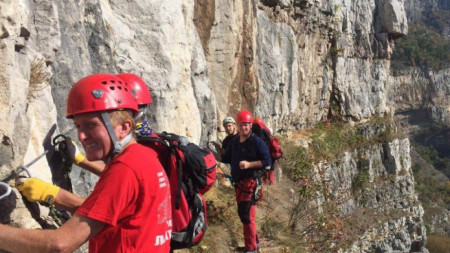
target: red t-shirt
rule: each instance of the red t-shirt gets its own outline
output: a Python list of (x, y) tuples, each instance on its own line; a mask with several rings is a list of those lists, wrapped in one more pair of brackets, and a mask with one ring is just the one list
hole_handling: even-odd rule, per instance
[(89, 240), (89, 252), (102, 252), (106, 253), (119, 252), (169, 252), (172, 227), (171, 204), (169, 182), (162, 166), (158, 160), (156, 152), (140, 144), (132, 144), (125, 148), (123, 152), (111, 162), (102, 174), (93, 191), (76, 213), (80, 215), (106, 223), (105, 228)]

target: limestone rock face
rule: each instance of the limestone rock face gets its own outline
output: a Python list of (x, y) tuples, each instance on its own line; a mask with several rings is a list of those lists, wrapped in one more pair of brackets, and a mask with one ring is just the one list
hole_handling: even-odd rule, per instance
[[(0, 22), (2, 26), (2, 33), (0, 41), (0, 52), (2, 59), (0, 66), (0, 137), (2, 141), (0, 145), (0, 175), (2, 179), (8, 176), (11, 171), (29, 162), (44, 151), (43, 144), (47, 144), (45, 138), (52, 125), (56, 123), (56, 110), (51, 93), (51, 88), (48, 82), (51, 70), (45, 65), (46, 57), (33, 46), (36, 41), (30, 32), (34, 29), (30, 14), (37, 6), (24, 2), (19, 4), (8, 1), (2, 1), (0, 11)], [(33, 227), (40, 226), (30, 217), (22, 214), (28, 213), (20, 197), (12, 201), (7, 201), (1, 206), (8, 210), (12, 207), (16, 207), (11, 213), (2, 215), (2, 219), (18, 226)], [(30, 169), (34, 175), (44, 180), (51, 181), (52, 175), (44, 157), (36, 163)], [(49, 213), (43, 208), (42, 214)], [(22, 196), (16, 192), (15, 196)], [(45, 36), (46, 41), (50, 38)]]
[(378, 1), (377, 0), (378, 6), (379, 23), (376, 24), (376, 29), (380, 32), (386, 32), (391, 35), (398, 36), (406, 35), (408, 31), (407, 18), (406, 13), (403, 7), (403, 1), (393, 0), (382, 0)]
[[(351, 206), (355, 204), (359, 208), (368, 208), (375, 211), (374, 217), (367, 217), (369, 223), (374, 225), (364, 233), (359, 240), (353, 243), (348, 252), (360, 252), (366, 250), (380, 250), (388, 252), (401, 251), (418, 251), (422, 249), (425, 244), (426, 238), (426, 229), (422, 222), (423, 209), (417, 198), (414, 188), (414, 180), (411, 168), (411, 161), (409, 153), (409, 139), (397, 139), (389, 143), (369, 148), (364, 156), (368, 158), (367, 164), (368, 166), (369, 182), (374, 184), (367, 188), (361, 189), (361, 194)], [(382, 217), (387, 213), (396, 213), (395, 219), (386, 220)], [(365, 168), (357, 168), (356, 175), (363, 172)], [(381, 179), (385, 184), (373, 183)], [(370, 238), (377, 238), (374, 243)]]
[[(64, 116), (65, 98), (68, 90), (75, 81), (88, 74), (102, 72), (114, 73), (123, 72), (132, 72), (140, 75), (149, 86), (154, 101), (149, 114), (151, 125), (157, 130), (163, 130), (185, 135), (194, 143), (204, 142), (216, 133), (210, 120), (215, 118), (214, 104), (216, 100), (209, 86), (208, 73), (198, 34), (193, 23), (193, 2), (173, 1), (170, 8), (157, 1), (133, 2), (124, 5), (121, 1), (99, 2), (80, 2), (78, 6), (69, 6), (75, 4), (55, 1), (60, 10), (67, 13), (60, 14), (60, 22), (67, 31), (61, 37), (62, 47), (54, 66), (55, 72), (52, 81), (58, 88), (54, 95), (61, 99), (56, 102), (58, 106), (60, 119)], [(77, 57), (72, 57), (74, 50), (78, 52)]]
[[(424, 212), (414, 188), (414, 179), (411, 167), (409, 139), (394, 139), (393, 141), (377, 144), (343, 153), (332, 163), (322, 162), (316, 165), (317, 178), (330, 183), (328, 189), (335, 199), (341, 200), (340, 210), (347, 221), (353, 221), (355, 231), (364, 228), (364, 233), (359, 236), (345, 252), (368, 252), (372, 251), (391, 252), (418, 252), (424, 247), (426, 239), (426, 232), (422, 217)], [(376, 129), (367, 129), (369, 134)], [(390, 214), (388, 219), (385, 214)]]
[(389, 86), (393, 89), (390, 93), (394, 102), (395, 100), (395, 110), (400, 113), (413, 111), (424, 110), (430, 122), (445, 126), (450, 126), (450, 110), (449, 106), (450, 102), (450, 69), (448, 68), (437, 71), (427, 70), (416, 68), (409, 68), (402, 71), (398, 71), (391, 79), (392, 84)]
[[(388, 100), (388, 75), (385, 71), (389, 66), (389, 62), (385, 60), (375, 61), (367, 61), (360, 59), (352, 59), (346, 60), (342, 59), (338, 59), (336, 66), (337, 71), (340, 73), (336, 79), (336, 95), (340, 102), (340, 112), (343, 116), (355, 121), (360, 121), (369, 118), (374, 115), (384, 115), (393, 113), (392, 106), (392, 101)], [(355, 82), (355, 76), (358, 80)]]
[[(263, 115), (268, 112), (271, 112), (273, 122), (275, 123), (284, 117), (288, 117), (292, 114), (299, 113), (300, 95), (306, 93), (306, 86), (298, 87), (299, 77), (294, 73), (299, 73), (299, 58), (298, 45), (294, 31), (290, 26), (284, 23), (273, 23), (264, 12), (258, 10), (257, 15), (258, 32), (257, 41), (258, 68), (257, 79), (259, 86), (256, 114)], [(301, 118), (308, 118), (308, 114), (306, 110), (301, 110)], [(269, 97), (273, 99), (262, 99)]]
[[(205, 48), (206, 57), (211, 71), (211, 84), (217, 95), (218, 121), (229, 115), (234, 115), (239, 108), (250, 109), (265, 120), (271, 128), (280, 131), (310, 126), (324, 119), (332, 113), (351, 121), (365, 120), (375, 115), (392, 114), (386, 94), (388, 75), (384, 74), (389, 68), (388, 60), (392, 52), (393, 44), (392, 37), (407, 34), (406, 14), (401, 1), (294, 1), (292, 5), (287, 6), (280, 1), (262, 1), (258, 3), (222, 1), (215, 1), (216, 11), (208, 20), (214, 20), (211, 26), (202, 26), (201, 29), (211, 29), (200, 34), (209, 34)], [(237, 36), (241, 32), (244, 36)]]

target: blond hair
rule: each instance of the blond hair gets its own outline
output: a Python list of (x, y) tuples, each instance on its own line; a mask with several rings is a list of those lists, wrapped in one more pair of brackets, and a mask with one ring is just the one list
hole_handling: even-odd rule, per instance
[(131, 123), (131, 127), (130, 132), (133, 133), (135, 133), (134, 132), (136, 125), (133, 115), (132, 111), (130, 110), (116, 110), (108, 112), (111, 122), (113, 126), (116, 126), (123, 123), (127, 121), (130, 121)]

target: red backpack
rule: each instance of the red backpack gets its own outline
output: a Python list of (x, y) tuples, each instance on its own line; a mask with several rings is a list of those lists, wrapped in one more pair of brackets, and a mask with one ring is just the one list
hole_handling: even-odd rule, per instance
[(261, 123), (254, 123), (252, 126), (252, 132), (264, 140), (269, 150), (271, 158), (274, 160), (276, 160), (280, 159), (283, 155), (283, 154), (279, 140), (271, 134), (270, 130), (268, 127)]
[(207, 227), (206, 202), (202, 195), (213, 186), (216, 175), (216, 169), (217, 163), (212, 152), (189, 142), (186, 138), (173, 134), (164, 132), (161, 133), (138, 137), (138, 142), (153, 149), (158, 153), (158, 157), (166, 172), (170, 183), (172, 204), (172, 221), (173, 225), (172, 229), (171, 250), (189, 248), (199, 243), (202, 239)]
[(269, 150), (271, 158), (276, 160), (281, 158), (283, 155), (283, 154), (280, 143), (278, 139), (272, 135), (270, 135), (269, 148)]

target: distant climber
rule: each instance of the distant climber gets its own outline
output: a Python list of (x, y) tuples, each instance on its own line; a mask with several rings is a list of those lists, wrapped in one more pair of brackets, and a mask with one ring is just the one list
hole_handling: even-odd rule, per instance
[(227, 135), (223, 141), (221, 146), (220, 143), (216, 142), (212, 142), (216, 149), (219, 154), (221, 155), (225, 154), (226, 150), (230, 147), (231, 141), (238, 133), (235, 120), (231, 117), (227, 117), (223, 120), (222, 124), (224, 128)]
[[(212, 143), (217, 151), (219, 160), (221, 156), (225, 154), (226, 150), (230, 149), (230, 145), (232, 140), (238, 133), (235, 120), (231, 117), (226, 117), (222, 122), (222, 124), (224, 128), (227, 135), (222, 142), (222, 144), (216, 141), (212, 142)], [(218, 165), (218, 173), (225, 181), (227, 177), (231, 182), (232, 180), (229, 172), (231, 171), (230, 166), (229, 164), (224, 164), (226, 163), (219, 162)]]

